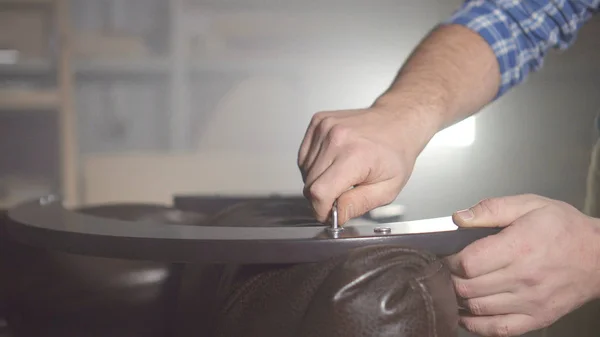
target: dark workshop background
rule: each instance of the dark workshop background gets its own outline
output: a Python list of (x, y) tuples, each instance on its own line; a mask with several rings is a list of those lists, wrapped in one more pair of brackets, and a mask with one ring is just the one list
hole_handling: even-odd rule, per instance
[[(297, 150), (311, 115), (320, 110), (367, 107), (387, 86), (416, 43), (436, 24), (460, 5), (460, 0), (341, 0), (311, 1), (239, 0), (71, 0), (69, 8), (56, 10), (40, 1), (0, 1), (0, 201), (3, 207), (49, 192), (60, 192), (72, 205), (121, 201), (169, 202), (173, 193), (223, 194), (301, 194), (302, 183), (295, 161)], [(594, 141), (593, 119), (600, 109), (599, 21), (588, 23), (574, 48), (564, 53), (551, 52), (544, 70), (470, 120), (451, 128), (421, 156), (413, 177), (396, 202), (406, 205), (407, 219), (445, 216), (487, 197), (534, 192), (582, 207), (590, 148)]]

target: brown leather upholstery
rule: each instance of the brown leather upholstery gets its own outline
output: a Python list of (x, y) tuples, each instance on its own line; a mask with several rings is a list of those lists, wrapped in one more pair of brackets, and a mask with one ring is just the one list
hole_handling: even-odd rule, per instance
[(6, 220), (6, 214), (5, 210), (0, 210), (0, 337), (9, 337), (9, 330), (7, 326), (6, 318), (6, 314), (7, 310), (6, 305), (7, 286), (8, 278), (5, 273), (3, 266), (5, 266), (7, 262), (8, 255), (6, 251), (6, 235), (5, 230), (3, 225)]
[[(5, 300), (10, 326), (16, 336), (55, 337), (84, 336), (178, 336), (214, 336), (218, 337), (291, 336), (297, 337), (322, 336), (335, 337), (339, 336), (456, 337), (458, 327), (457, 306), (448, 270), (440, 260), (428, 253), (389, 246), (358, 249), (344, 256), (314, 264), (257, 266), (173, 264), (98, 258), (43, 251), (11, 244), (0, 270), (1, 275), (11, 275), (8, 284), (0, 283), (7, 294)], [(307, 206), (280, 202), (243, 203), (212, 215), (205, 223), (218, 226), (243, 225), (280, 225), (283, 218), (289, 226), (308, 225), (313, 221)], [(145, 220), (189, 224), (201, 223), (204, 216), (194, 212), (184, 212), (155, 206), (135, 205), (108, 205), (80, 210), (92, 214), (129, 220)]]
[(282, 267), (272, 267), (266, 272), (247, 267), (230, 270), (219, 291), (226, 298), (219, 312), (215, 337), (243, 336), (248, 337), (268, 336), (295, 337), (356, 337), (360, 336), (381, 337), (456, 337), (458, 329), (457, 305), (448, 270), (441, 261), (426, 253), (397, 247), (385, 246), (358, 249), (347, 255), (319, 263)]

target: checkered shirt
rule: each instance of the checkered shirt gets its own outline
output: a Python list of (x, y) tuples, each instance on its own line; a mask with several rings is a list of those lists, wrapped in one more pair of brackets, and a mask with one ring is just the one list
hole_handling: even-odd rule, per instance
[(500, 88), (497, 94), (497, 98), (525, 80), (529, 73), (537, 71), (542, 67), (544, 58), (548, 50), (552, 48), (565, 50), (573, 43), (580, 28), (596, 12), (600, 9), (600, 0), (471, 0), (467, 0), (445, 23), (451, 23), (463, 25), (480, 34), (492, 48), (498, 60), (502, 79)]

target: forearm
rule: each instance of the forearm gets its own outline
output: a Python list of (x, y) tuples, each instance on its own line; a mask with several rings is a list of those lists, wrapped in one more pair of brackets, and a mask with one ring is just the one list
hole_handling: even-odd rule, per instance
[(400, 119), (414, 124), (414, 137), (421, 150), (436, 132), (477, 112), (484, 106), (524, 81), (530, 73), (540, 69), (547, 51), (551, 48), (565, 49), (572, 44), (579, 29), (600, 6), (600, 0), (520, 0), (467, 0), (463, 5), (446, 23), (433, 31), (421, 42), (409, 58), (388, 90), (374, 104), (398, 115)]
[(435, 29), (422, 41), (407, 60), (390, 88), (376, 100), (375, 105), (385, 107), (390, 111), (400, 111), (405, 114), (407, 108), (420, 117), (423, 121), (428, 139), (438, 131), (473, 114), (494, 99), (500, 87), (500, 73), (496, 56), (487, 42), (475, 32), (459, 25), (446, 25)]

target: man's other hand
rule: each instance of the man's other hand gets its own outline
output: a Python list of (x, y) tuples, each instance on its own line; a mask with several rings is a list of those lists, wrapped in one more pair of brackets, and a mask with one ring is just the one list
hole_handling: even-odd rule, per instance
[(380, 107), (373, 107), (369, 109), (357, 110), (320, 112), (314, 115), (305, 135), (298, 154), (298, 165), (301, 171), (305, 185), (304, 194), (312, 204), (318, 221), (323, 222), (328, 220), (334, 200), (338, 199), (339, 219), (340, 225), (352, 218), (360, 216), (373, 209), (393, 202), (412, 173), (416, 158), (434, 133), (434, 128), (425, 128), (425, 120), (414, 114), (407, 113), (397, 114)]
[(461, 227), (506, 227), (500, 233), (475, 242), (447, 260), (451, 270), (459, 302), (466, 311), (461, 316), (461, 323), (468, 331), (481, 336), (516, 336), (547, 327), (563, 316), (589, 301), (598, 298), (600, 294), (600, 220), (588, 217), (566, 203), (534, 195), (520, 195), (486, 200), (467, 210), (454, 214), (455, 223)]

